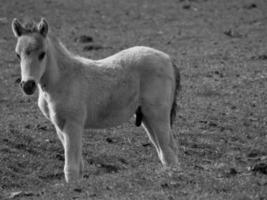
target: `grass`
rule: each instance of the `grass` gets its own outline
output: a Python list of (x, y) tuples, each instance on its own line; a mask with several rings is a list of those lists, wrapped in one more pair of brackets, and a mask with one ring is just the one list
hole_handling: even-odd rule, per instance
[[(0, 71), (0, 199), (65, 199), (166, 199), (193, 200), (197, 199), (214, 200), (226, 199), (241, 200), (251, 199), (266, 200), (267, 177), (265, 171), (256, 166), (267, 164), (266, 136), (267, 124), (266, 60), (267, 48), (266, 19), (265, 12), (267, 5), (263, 0), (248, 1), (234, 0), (230, 1), (208, 0), (178, 1), (167, 0), (123, 1), (68, 1), (56, 0), (38, 1), (2, 1), (0, 11)], [(173, 56), (181, 71), (182, 83), (182, 91), (178, 99), (179, 109), (173, 132), (179, 147), (180, 169), (163, 171), (161, 167), (154, 148), (149, 142), (143, 130), (134, 126), (134, 119), (119, 127), (99, 131), (91, 130), (85, 131), (83, 154), (85, 161), (85, 171), (83, 180), (73, 185), (65, 185), (62, 171), (64, 158), (63, 151), (52, 126), (41, 114), (37, 107), (36, 96), (30, 98), (23, 96), (15, 82), (20, 75), (19, 67), (14, 55), (15, 40), (11, 34), (10, 23), (13, 17), (35, 17), (44, 16), (48, 19), (51, 29), (68, 47), (78, 54), (96, 59), (105, 57), (130, 46), (145, 45), (160, 49)], [(88, 48), (76, 39), (83, 34), (91, 37), (92, 48), (98, 45), (98, 49)]]

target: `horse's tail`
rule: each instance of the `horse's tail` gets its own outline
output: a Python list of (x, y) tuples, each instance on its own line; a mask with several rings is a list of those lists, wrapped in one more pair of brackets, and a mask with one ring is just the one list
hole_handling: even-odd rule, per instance
[(170, 114), (170, 122), (171, 126), (172, 126), (176, 116), (177, 105), (176, 100), (178, 93), (181, 89), (180, 78), (180, 72), (177, 66), (173, 63), (173, 65), (175, 76), (175, 86), (174, 97), (172, 106)]

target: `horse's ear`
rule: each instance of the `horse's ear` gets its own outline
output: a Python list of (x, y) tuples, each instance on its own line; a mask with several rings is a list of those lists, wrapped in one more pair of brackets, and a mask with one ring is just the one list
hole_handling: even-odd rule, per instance
[(22, 35), (24, 30), (23, 26), (21, 24), (18, 20), (19, 19), (14, 18), (12, 22), (12, 30), (15, 37), (18, 37)]
[(47, 36), (48, 32), (48, 24), (45, 18), (41, 18), (41, 20), (38, 25), (38, 29), (39, 33), (45, 37)]

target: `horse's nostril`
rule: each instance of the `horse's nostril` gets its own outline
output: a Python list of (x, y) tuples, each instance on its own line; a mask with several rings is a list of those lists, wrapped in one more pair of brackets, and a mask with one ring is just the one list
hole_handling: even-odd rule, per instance
[(28, 81), (25, 83), (29, 86), (27, 87), (35, 87), (35, 82), (31, 80), (29, 81)]

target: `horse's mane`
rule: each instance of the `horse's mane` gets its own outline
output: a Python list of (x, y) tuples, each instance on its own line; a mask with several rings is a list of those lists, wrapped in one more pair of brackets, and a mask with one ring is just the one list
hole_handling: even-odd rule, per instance
[(38, 32), (38, 26), (37, 28), (38, 23), (33, 20), (27, 20), (29, 19), (25, 20), (24, 20), (22, 24), (23, 29), (24, 27), (24, 32), (27, 33), (33, 33)]
[(72, 52), (67, 49), (65, 45), (61, 42), (61, 40), (57, 38), (54, 34), (50, 33), (49, 33), (48, 37), (51, 42), (52, 42), (53, 46), (57, 52), (61, 52), (60, 53), (68, 56), (72, 56), (73, 54)]

